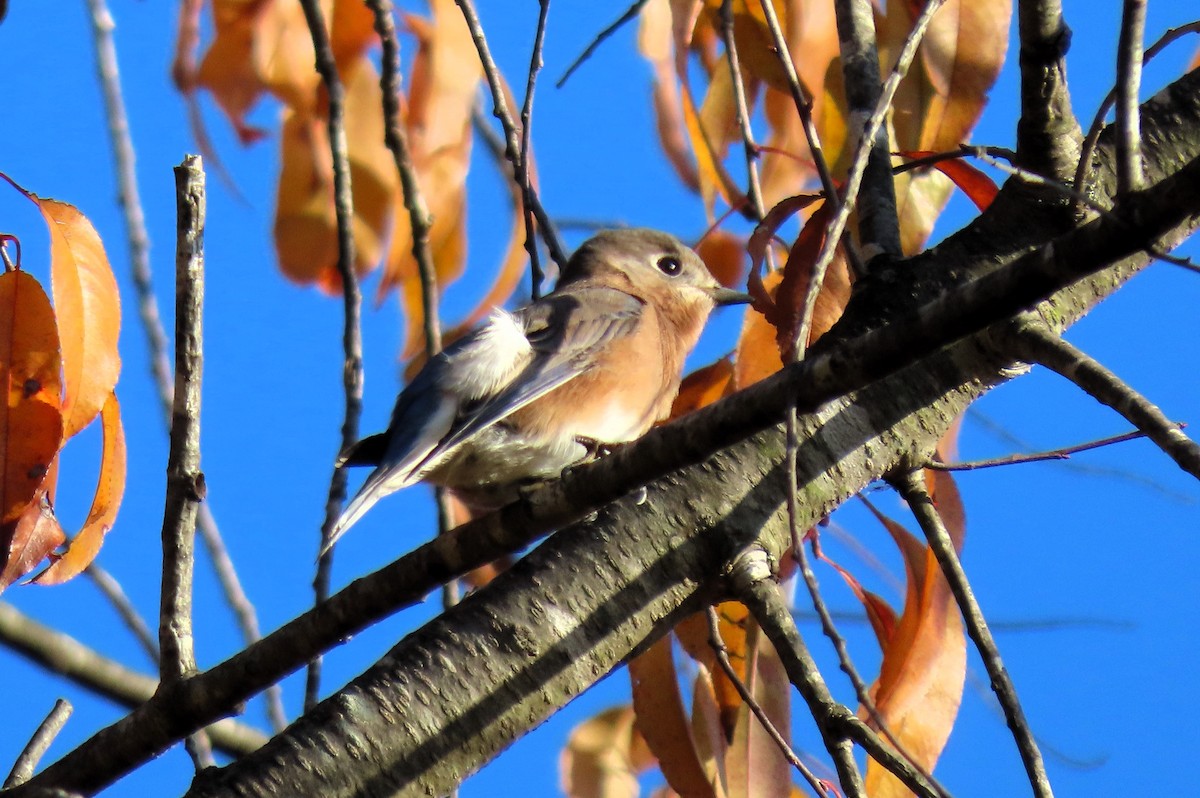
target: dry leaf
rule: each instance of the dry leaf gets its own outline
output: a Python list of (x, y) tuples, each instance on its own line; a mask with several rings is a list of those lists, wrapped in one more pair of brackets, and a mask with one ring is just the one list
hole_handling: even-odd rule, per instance
[(65, 536), (54, 514), (48, 498), (43, 491), (38, 501), (27, 506), (26, 510), (19, 519), (0, 525), (0, 592), (34, 568), (65, 541)]
[(103, 429), (103, 450), (97, 487), (89, 513), (79, 533), (73, 538), (64, 554), (31, 581), (44, 585), (60, 584), (81, 573), (93, 560), (101, 547), (104, 537), (113, 525), (124, 493), (126, 477), (126, 450), (119, 406), (115, 394), (110, 394), (101, 414)]
[(659, 761), (661, 769), (669, 784), (682, 795), (700, 797), (718, 795), (703, 765), (692, 733), (680, 692), (669, 637), (664, 637), (630, 662), (628, 668), (632, 684), (633, 705), (637, 716), (636, 726)]
[(634, 712), (631, 706), (625, 705), (608, 709), (577, 725), (570, 734), (567, 745), (560, 756), (561, 789), (571, 798), (635, 798), (640, 794), (636, 774), (653, 764), (654, 758), (634, 724)]
[[(35, 507), (39, 492), (43, 494), (50, 465), (63, 441), (62, 384), (58, 333), (50, 301), (35, 278), (24, 271), (14, 270), (0, 273), (0, 315), (5, 321), (0, 327), (0, 383), (5, 389), (5, 402), (0, 408), (0, 525), (10, 525), (25, 515), (28, 508)], [(0, 537), (0, 547), (7, 552), (9, 541)]]

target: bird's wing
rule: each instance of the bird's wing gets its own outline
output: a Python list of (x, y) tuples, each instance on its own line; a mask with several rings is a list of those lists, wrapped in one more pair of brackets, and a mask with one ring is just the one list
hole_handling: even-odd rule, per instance
[(479, 433), (584, 372), (598, 352), (613, 341), (632, 333), (638, 325), (644, 306), (642, 302), (624, 292), (599, 286), (574, 286), (570, 289), (552, 294), (512, 314), (522, 325), (534, 354), (526, 367), (500, 392), (462, 411), (449, 434), (428, 454), (415, 470), (423, 472)]
[(339, 465), (377, 465), (333, 526), (328, 542), (322, 551), (327, 550), (380, 498), (418, 481), (413, 467), (421, 461), (451, 429), (458, 406), (455, 396), (442, 388), (447, 359), (451, 349), (429, 361), (398, 397), (387, 431), (355, 444), (339, 458)]

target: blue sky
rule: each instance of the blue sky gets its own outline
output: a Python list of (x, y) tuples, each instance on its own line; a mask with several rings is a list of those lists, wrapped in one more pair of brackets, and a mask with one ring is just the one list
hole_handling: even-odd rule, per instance
[[(1197, 644), (1196, 520), (1200, 489), (1149, 444), (1137, 442), (1055, 462), (960, 475), (969, 518), (965, 563), (988, 617), (999, 623), (998, 640), (1034, 728), (1049, 749), (1050, 774), (1060, 795), (1116, 796), (1152, 783), (1159, 794), (1185, 794), (1195, 781), (1187, 770), (1199, 702), (1190, 685)], [(269, 236), (277, 162), (272, 140), (244, 150), (210, 102), (204, 101), (208, 131), (246, 200), (241, 202), (209, 174), (203, 463), (212, 507), (266, 631), (309, 607), (311, 569), (341, 414), (340, 302), (288, 283), (275, 269)], [(0, 168), (31, 190), (77, 204), (100, 229), (124, 296), (122, 400), (131, 460), (126, 503), (99, 559), (148, 616), (155, 615), (166, 444), (128, 274), (126, 247), (83, 3), (61, 5), (52, 15), (36, 3), (14, 3), (0, 29), (0, 67), (8, 117), (0, 130)], [(704, 230), (702, 211), (660, 158), (649, 110), (649, 69), (635, 56), (632, 28), (615, 37), (559, 91), (549, 85), (624, 4), (554, 4), (533, 129), (546, 205), (554, 215), (656, 226), (692, 238)], [(1156, 264), (1073, 329), (1068, 337), (1149, 395), (1173, 418), (1200, 424), (1200, 360), (1189, 323), (1200, 296), (1200, 276)], [(171, 318), (174, 215), (172, 167), (194, 149), (182, 102), (167, 78), (176, 4), (116, 0), (113, 9), (160, 305)], [(963, 426), (962, 456), (974, 459), (1014, 451), (1004, 433), (1045, 449), (1123, 432), (1126, 424), (1061, 380), (1037, 371), (980, 400)], [(69, 696), (77, 710), (49, 755), (54, 758), (124, 713), (0, 649), (1, 697), (0, 767), (7, 768), (56, 696)], [(968, 688), (959, 722), (937, 772), (952, 791), (962, 795), (1020, 795), (1025, 781), (1012, 743), (985, 690)], [(463, 796), (555, 793), (558, 753), (574, 723), (628, 697), (622, 671), (593, 689), (466, 784)], [(83, 579), (61, 588), (13, 588), (2, 599), (121, 660), (149, 669), (149, 664), (92, 585)], [(435, 526), (427, 491), (419, 487), (386, 500), (339, 545), (334, 580), (338, 586), (389, 561), (426, 538)], [(1076, 35), (1068, 67), (1078, 113), (1088, 119), (1113, 79), (1118, 4), (1066, 0), (1066, 13)], [(449, 291), (443, 313), (451, 320), (484, 291), (507, 229), (506, 197), (484, 155), (472, 183), (470, 241), (475, 270)], [(401, 325), (394, 299), (365, 317), (366, 392), (363, 432), (384, 427), (399, 383), (396, 353)], [(363, 633), (328, 658), (326, 688), (335, 690), (438, 609), (433, 599)], [(537, 9), (480, 3), (492, 46), (511, 83), (522, 84)], [(197, 654), (202, 666), (218, 662), (240, 647), (205, 560), (197, 572)], [(90, 498), (99, 437), (92, 431), (71, 445), (60, 488), (60, 514), (77, 526)], [(113, 796), (177, 794), (185, 790), (191, 766), (178, 748), (107, 791)], [(0, 230), (22, 236), (26, 268), (44, 274), (45, 237), (39, 217), (12, 192), (0, 192)], [(1010, 62), (973, 141), (1012, 145), (1018, 82)], [(833, 519), (898, 571), (890, 543), (862, 511), (852, 506)], [(1171, 48), (1145, 76), (1147, 96), (1180, 72), (1197, 45), (1193, 39)], [(1151, 2), (1147, 36), (1188, 21), (1186, 3)], [(706, 363), (731, 345), (732, 320), (708, 334), (694, 363)], [(845, 629), (866, 672), (877, 655), (864, 625)], [(938, 234), (954, 230), (974, 211), (962, 198), (954, 200)], [(855, 608), (831, 571), (819, 574), (835, 607)], [(896, 497), (879, 490), (871, 498), (892, 516), (908, 521)], [(284, 684), (290, 713), (298, 712), (302, 683), (295, 677)], [(833, 661), (812, 623), (803, 627), (826, 664)], [(819, 750), (803, 717), (796, 724), (799, 743)], [(266, 102), (253, 118), (268, 125), (277, 111)], [(254, 702), (245, 719), (262, 724), (261, 706)], [(987, 684), (973, 658), (973, 683)]]

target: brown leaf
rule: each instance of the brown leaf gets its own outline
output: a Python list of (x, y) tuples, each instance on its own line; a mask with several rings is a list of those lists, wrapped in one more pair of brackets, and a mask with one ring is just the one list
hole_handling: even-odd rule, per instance
[(744, 285), (748, 259), (747, 252), (747, 242), (741, 237), (720, 229), (715, 229), (706, 234), (695, 246), (695, 250), (704, 262), (709, 271), (724, 287), (736, 288)]
[[(919, 51), (921, 68), (912, 68), (898, 90), (893, 117), (896, 148), (903, 151), (946, 151), (967, 140), (986, 103), (987, 95), (999, 72), (1006, 51), (1011, 5), (1010, 0), (948, 0), (935, 14)], [(907, 255), (919, 251), (946, 202), (952, 184), (937, 171), (920, 174), (906, 173), (897, 176), (896, 188), (903, 249)], [(913, 16), (908, 4), (889, 3), (880, 30), (881, 58), (889, 64), (912, 26)]]
[[(705, 613), (697, 613), (687, 618), (676, 627), (676, 634), (684, 650), (710, 672), (716, 701), (718, 706), (723, 731), (726, 736), (732, 735), (738, 714), (743, 705), (740, 694), (716, 661), (716, 656), (709, 641), (710, 634), (708, 621)], [(747, 629), (753, 624), (747, 608), (738, 601), (726, 601), (716, 606), (721, 638), (726, 647), (731, 666), (740, 679), (745, 680), (747, 676), (747, 663), (749, 656), (747, 645)]]
[[(726, 760), (726, 770), (731, 798), (787, 798), (791, 793), (790, 765), (775, 740), (771, 738), (761, 723), (751, 712), (746, 704), (739, 708)], [(750, 623), (748, 632), (747, 647), (749, 658), (745, 685), (774, 728), (787, 740), (790, 736), (790, 705), (791, 685), (776, 651), (756, 624)]]
[(0, 525), (0, 582), (0, 592), (37, 566), (47, 556), (65, 541), (65, 537), (46, 495), (42, 493), (39, 500), (29, 505), (19, 519)]
[[(0, 524), (8, 525), (23, 517), (44, 490), (50, 466), (63, 441), (61, 363), (55, 315), (48, 298), (35, 278), (24, 271), (13, 270), (0, 273), (0, 363), (0, 384), (6, 392), (5, 402), (0, 408)], [(8, 540), (0, 539), (0, 547), (7, 549)]]
[[(337, 265), (338, 253), (336, 217), (333, 201), (333, 170), (324, 111), (316, 116), (290, 109), (285, 114), (280, 143), (282, 164), (277, 195), (274, 234), (281, 269), (288, 278), (303, 284), (313, 283), (330, 294), (342, 291)], [(377, 71), (366, 57), (343, 69), (346, 95), (346, 131), (354, 213), (355, 270), (361, 275), (378, 263), (391, 220), (398, 182), (393, 160), (383, 141), (383, 119)]]
[(669, 161), (685, 186), (693, 190), (699, 190), (699, 177), (690, 151), (672, 54), (674, 46), (673, 18), (672, 5), (668, 0), (652, 0), (644, 5), (641, 14), (638, 38), (639, 52), (651, 63), (653, 70), (653, 104), (660, 143)]
[(83, 526), (62, 555), (32, 581), (44, 585), (61, 584), (82, 572), (95, 558), (107, 533), (114, 523), (124, 493), (126, 477), (126, 450), (119, 406), (115, 394), (110, 394), (102, 410), (103, 446), (98, 483), (91, 507)]
[[(949, 736), (959, 707), (965, 675), (965, 640), (957, 607), (932, 552), (900, 525), (871, 508), (897, 543), (905, 560), (907, 583), (905, 606), (892, 637), (884, 648), (880, 675), (872, 689), (874, 703), (889, 728), (909, 754), (925, 769), (932, 770)], [(872, 759), (867, 766), (866, 783), (869, 795), (887, 798), (911, 795), (902, 784)]]
[(571, 798), (636, 798), (639, 793), (637, 774), (654, 763), (654, 757), (634, 725), (634, 712), (632, 706), (624, 705), (606, 710), (576, 726), (570, 734), (566, 748), (561, 752), (559, 765), (561, 789)]
[(636, 715), (636, 727), (658, 760), (667, 782), (681, 795), (701, 797), (717, 795), (704, 767), (689, 723), (680, 692), (669, 637), (664, 637), (629, 663), (628, 668), (632, 684), (633, 704)]

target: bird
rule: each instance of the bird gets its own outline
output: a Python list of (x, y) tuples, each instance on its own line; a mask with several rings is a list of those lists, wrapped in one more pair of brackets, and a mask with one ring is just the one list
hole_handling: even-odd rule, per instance
[(593, 458), (612, 446), (632, 441), (668, 415), (681, 381), (684, 362), (714, 307), (751, 302), (750, 296), (719, 285), (698, 255), (676, 237), (656, 230), (635, 228), (603, 231), (584, 242), (569, 258), (553, 291), (512, 312), (496, 308), (481, 326), (429, 359), (398, 396), (387, 431), (361, 439), (339, 456), (337, 466), (376, 466), (332, 528), (323, 551), (328, 549), (381, 498), (423, 480), (446, 488), (475, 513), (495, 509), (516, 499), (522, 486), (557, 478), (565, 469)]

